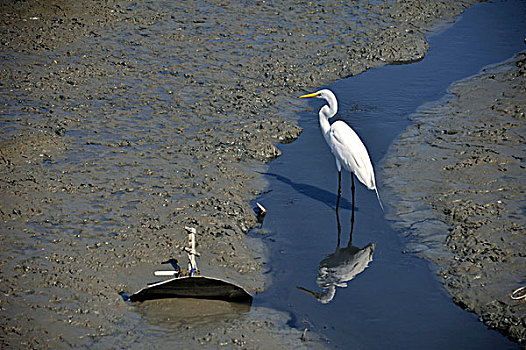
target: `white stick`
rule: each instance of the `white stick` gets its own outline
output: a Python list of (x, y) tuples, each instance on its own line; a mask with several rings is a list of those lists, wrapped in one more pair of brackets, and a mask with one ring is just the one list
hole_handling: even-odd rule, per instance
[(197, 265), (196, 261), (195, 256), (197, 253), (195, 247), (195, 234), (193, 233), (189, 233), (190, 248), (188, 251), (189, 258), (190, 262), (190, 269), (198, 270), (197, 269)]
[(264, 214), (268, 211), (258, 202), (256, 202), (256, 204), (259, 208), (262, 214)]
[(178, 271), (154, 271), (154, 275), (157, 276), (174, 276), (178, 274)]

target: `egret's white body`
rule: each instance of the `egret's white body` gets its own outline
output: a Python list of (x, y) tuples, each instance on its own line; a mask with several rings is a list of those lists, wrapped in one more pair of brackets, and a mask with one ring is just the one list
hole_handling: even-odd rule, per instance
[(382, 206), (376, 186), (373, 167), (366, 147), (353, 129), (343, 121), (336, 121), (331, 125), (328, 120), (337, 114), (338, 108), (337, 100), (333, 92), (327, 89), (323, 89), (314, 93), (301, 96), (299, 98), (320, 98), (325, 100), (328, 104), (323, 106), (319, 112), (319, 122), (322, 133), (334, 156), (339, 176), (337, 210), (341, 193), (341, 171), (342, 167), (351, 173), (353, 198), (353, 210), (354, 208), (354, 183), (353, 174), (369, 189), (375, 191), (381, 207)]

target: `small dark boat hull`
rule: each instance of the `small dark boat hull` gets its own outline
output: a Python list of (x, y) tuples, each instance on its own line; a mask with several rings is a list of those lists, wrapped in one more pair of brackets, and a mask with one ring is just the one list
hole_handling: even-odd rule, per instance
[(156, 299), (171, 298), (187, 298), (210, 299), (239, 302), (252, 302), (252, 296), (245, 290), (241, 287), (226, 281), (216, 278), (201, 276), (195, 276), (193, 277), (180, 277), (171, 279), (153, 284), (129, 296), (129, 301), (140, 301)]

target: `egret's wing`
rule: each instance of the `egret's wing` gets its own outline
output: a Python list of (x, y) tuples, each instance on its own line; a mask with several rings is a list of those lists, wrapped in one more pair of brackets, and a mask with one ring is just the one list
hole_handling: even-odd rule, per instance
[(336, 121), (331, 126), (330, 132), (331, 148), (334, 155), (344, 168), (354, 173), (360, 182), (361, 182), (370, 189), (376, 189), (373, 168), (367, 150), (365, 146), (357, 134), (344, 121)]

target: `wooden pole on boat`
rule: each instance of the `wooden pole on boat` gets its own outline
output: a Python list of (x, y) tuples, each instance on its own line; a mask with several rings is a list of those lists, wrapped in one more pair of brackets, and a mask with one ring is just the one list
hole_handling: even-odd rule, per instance
[(189, 233), (189, 238), (190, 248), (186, 247), (185, 250), (188, 254), (189, 260), (189, 265), (190, 275), (194, 277), (194, 274), (198, 272), (197, 264), (195, 256), (199, 256), (195, 248), (196, 244), (195, 234), (197, 229), (189, 227), (185, 227), (185, 228)]

